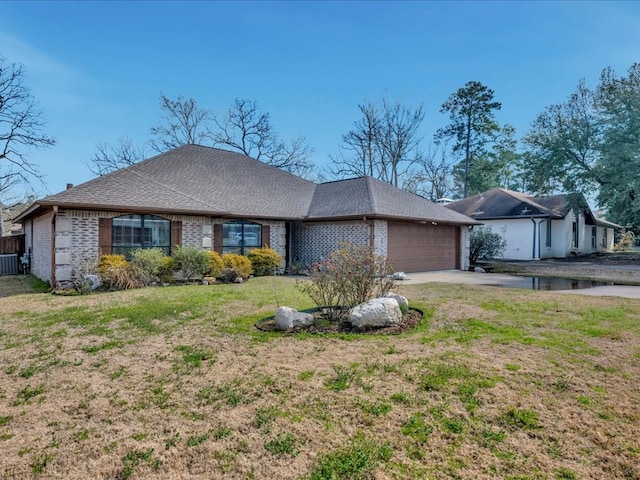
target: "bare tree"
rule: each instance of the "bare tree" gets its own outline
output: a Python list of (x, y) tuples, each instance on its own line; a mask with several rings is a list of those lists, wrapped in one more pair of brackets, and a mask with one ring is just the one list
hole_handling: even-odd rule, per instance
[(134, 164), (144, 159), (144, 150), (134, 145), (132, 140), (128, 137), (119, 138), (118, 145), (112, 146), (104, 142), (96, 145), (96, 149), (93, 156), (87, 163), (89, 169), (94, 175), (102, 176), (114, 171)]
[(5, 58), (0, 57), (0, 194), (19, 183), (29, 184), (34, 180), (41, 181), (37, 167), (27, 159), (27, 155), (33, 149), (46, 148), (55, 145), (55, 140), (42, 132), (44, 125), (43, 115), (30, 91), (23, 83), (23, 65), (15, 63), (8, 63)]
[(308, 161), (312, 151), (304, 137), (296, 137), (288, 143), (281, 140), (271, 124), (270, 115), (261, 111), (256, 102), (244, 99), (236, 99), (224, 117), (215, 119), (218, 130), (213, 136), (214, 144), (229, 147), (265, 163), (301, 176), (310, 175), (313, 166)]
[(421, 156), (419, 129), (425, 115), (422, 104), (413, 110), (398, 103), (391, 103), (384, 96), (380, 103), (368, 102), (357, 106), (363, 116), (353, 124), (354, 128), (342, 136), (342, 144), (338, 155), (332, 158), (332, 173), (338, 177), (359, 176), (368, 175), (396, 186), (401, 186), (412, 174), (411, 168)]
[(211, 143), (211, 134), (208, 123), (212, 120), (212, 115), (208, 110), (199, 107), (193, 98), (186, 99), (181, 94), (174, 100), (170, 99), (161, 93), (160, 102), (163, 123), (150, 129), (153, 138), (148, 143), (152, 149), (160, 153), (188, 144), (200, 144), (205, 145)]

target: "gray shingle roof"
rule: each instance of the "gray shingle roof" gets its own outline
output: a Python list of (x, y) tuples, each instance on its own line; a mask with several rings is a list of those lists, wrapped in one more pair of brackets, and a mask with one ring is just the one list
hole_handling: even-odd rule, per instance
[(66, 206), (121, 209), (139, 209), (169, 212), (185, 212), (270, 218), (295, 218), (305, 216), (316, 184), (241, 154), (219, 149), (192, 145), (181, 147), (45, 198), (39, 203)]
[[(567, 195), (555, 195), (535, 197), (527, 195), (523, 193), (499, 188), (490, 190), (447, 205), (445, 207), (478, 220), (483, 220), (513, 218), (544, 217), (559, 219), (563, 218), (573, 209)], [(596, 218), (582, 197), (583, 211), (587, 224), (604, 226), (618, 229), (620, 226), (600, 218)]]
[(563, 218), (570, 209), (565, 196), (559, 195), (547, 197), (531, 197), (519, 192), (498, 188), (490, 190), (447, 205), (445, 207), (478, 220), (484, 220), (500, 218), (523, 218), (539, 216), (549, 216), (553, 218)]
[(413, 220), (425, 220), (468, 225), (478, 223), (468, 217), (446, 209), (417, 195), (413, 194), (371, 177), (360, 177), (353, 179), (324, 183), (317, 186), (308, 217), (310, 219), (365, 216), (376, 217), (389, 217)]
[(196, 214), (216, 216), (288, 219), (293, 220), (368, 217), (389, 217), (413, 220), (425, 220), (467, 225), (479, 223), (470, 218), (370, 177), (316, 184), (241, 154), (224, 150), (193, 145), (186, 145), (45, 198), (37, 202), (40, 207), (57, 206), (75, 208)]

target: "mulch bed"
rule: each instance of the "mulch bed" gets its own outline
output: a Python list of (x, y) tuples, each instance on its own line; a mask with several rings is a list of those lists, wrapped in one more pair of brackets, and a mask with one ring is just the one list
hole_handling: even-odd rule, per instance
[(280, 331), (275, 328), (275, 322), (274, 317), (268, 317), (256, 323), (256, 328), (263, 331), (278, 332), (285, 334), (297, 334), (304, 333), (317, 334), (340, 333), (348, 333), (374, 335), (394, 335), (409, 331), (416, 327), (420, 322), (423, 316), (423, 312), (417, 309), (410, 308), (408, 312), (404, 314), (400, 324), (396, 326), (364, 329), (360, 329), (353, 327), (350, 323), (343, 321), (329, 321), (322, 313), (319, 309), (306, 312), (314, 314), (315, 321), (313, 325), (306, 327), (297, 327), (288, 331)]

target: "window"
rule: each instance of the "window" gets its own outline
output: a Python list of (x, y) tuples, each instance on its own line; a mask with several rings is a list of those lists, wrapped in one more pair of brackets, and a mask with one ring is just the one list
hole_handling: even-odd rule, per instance
[(578, 229), (578, 225), (577, 221), (574, 221), (572, 225), (572, 246), (577, 249), (579, 245)]
[(170, 255), (171, 222), (164, 218), (157, 216), (131, 214), (113, 218), (111, 231), (112, 241), (112, 254), (123, 254), (126, 258), (130, 258), (133, 251), (142, 248), (158, 248), (163, 250), (166, 255)]
[(251, 250), (262, 247), (262, 225), (256, 223), (245, 221), (232, 221), (223, 224), (222, 233), (222, 249), (223, 253), (230, 253), (242, 255), (247, 255)]
[(552, 232), (551, 227), (552, 223), (550, 219), (546, 221), (546, 239), (545, 243), (546, 247), (551, 247), (552, 245)]
[(603, 248), (607, 248), (608, 246), (607, 232), (607, 228), (604, 228), (603, 231), (602, 246)]
[(592, 234), (591, 245), (594, 250), (597, 246), (597, 227), (593, 226), (595, 227), (592, 227)]

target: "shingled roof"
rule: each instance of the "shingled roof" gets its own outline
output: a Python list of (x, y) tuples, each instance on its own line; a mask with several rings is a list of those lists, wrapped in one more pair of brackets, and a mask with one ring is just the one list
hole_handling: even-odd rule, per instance
[(446, 223), (471, 225), (479, 223), (472, 220), (468, 217), (442, 207), (419, 196), (397, 188), (389, 184), (367, 176), (357, 178), (324, 183), (317, 186), (308, 216), (309, 220), (342, 217), (365, 217), (394, 218), (410, 220), (425, 220)]
[(370, 217), (387, 217), (433, 221), (466, 225), (478, 223), (474, 220), (380, 181), (367, 177), (316, 184), (242, 154), (219, 149), (194, 145), (186, 145), (100, 177), (40, 200), (35, 207), (22, 216), (26, 217), (39, 210), (56, 206), (68, 208), (173, 214), (187, 214), (242, 218), (301, 220)]
[[(555, 195), (535, 197), (518, 192), (500, 188), (496, 188), (447, 205), (447, 208), (480, 221), (484, 220), (541, 217), (553, 219), (562, 219), (573, 209), (568, 195)], [(583, 196), (579, 203), (583, 205), (582, 212), (586, 220), (586, 224), (615, 228), (621, 228), (621, 226), (601, 218), (596, 217), (588, 206)]]
[(522, 193), (500, 188), (496, 188), (446, 205), (450, 209), (478, 220), (513, 218), (544, 217), (558, 219), (563, 218), (571, 209), (566, 197), (562, 195), (557, 195), (545, 197), (536, 197), (528, 196)]

